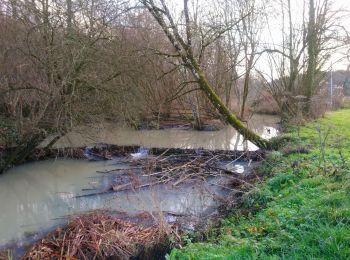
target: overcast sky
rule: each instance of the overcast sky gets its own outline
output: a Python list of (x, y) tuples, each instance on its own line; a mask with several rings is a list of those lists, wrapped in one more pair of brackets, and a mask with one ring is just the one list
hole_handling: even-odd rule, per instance
[[(264, 38), (265, 36), (267, 40), (277, 44), (282, 41), (282, 37), (281, 30), (282, 27), (280, 21), (271, 18), (269, 21), (269, 26), (266, 26), (262, 36)], [(350, 9), (350, 0), (330, 0), (332, 3), (332, 10), (339, 10), (339, 13), (342, 17), (341, 21), (341, 25), (350, 30), (350, 17), (348, 13)], [(335, 53), (331, 57), (328, 63), (326, 63), (325, 70), (329, 69), (333, 66), (333, 69), (341, 69), (345, 70), (350, 62), (346, 59), (344, 59), (345, 53), (349, 51), (349, 47), (345, 47), (347, 48), (340, 49)], [(303, 9), (304, 0), (292, 0), (292, 5), (293, 11), (292, 15), (294, 19), (294, 23), (301, 23), (301, 20)], [(264, 66), (265, 63), (263, 59), (260, 65)], [(318, 2), (324, 0), (316, 0), (316, 4)], [(281, 7), (276, 6), (277, 10)], [(266, 28), (269, 27), (270, 29)]]
[[(275, 14), (271, 13), (267, 24), (263, 24), (264, 28), (263, 32), (261, 36), (261, 40), (267, 44), (277, 44), (282, 41), (281, 28), (281, 19), (275, 18), (278, 13), (280, 7), (276, 4), (277, 0), (275, 0), (269, 8), (276, 9)], [(330, 60), (325, 69), (332, 64), (334, 69), (344, 69), (348, 66), (349, 62), (348, 60), (344, 60), (341, 62), (339, 62), (339, 58), (344, 57), (343, 53), (333, 54)], [(292, 5), (293, 9), (293, 17), (301, 22), (302, 12), (303, 8), (304, 0), (291, 0)], [(330, 0), (333, 4), (333, 10), (343, 10), (345, 15), (346, 11), (350, 11), (350, 0)], [(206, 9), (211, 8), (216, 8), (220, 1), (220, 0), (215, 1), (213, 0), (189, 0), (190, 4), (193, 3), (198, 3), (201, 7), (201, 8), (205, 7)], [(183, 7), (183, 0), (168, 0), (169, 5), (172, 10), (182, 11)], [(343, 20), (342, 25), (346, 28), (350, 30), (350, 17)], [(262, 68), (266, 67), (266, 62), (262, 59), (259, 63)], [(324, 0), (316, 0), (316, 4), (318, 2)], [(270, 0), (260, 0), (268, 2)], [(341, 51), (343, 52), (347, 51), (347, 49)], [(299, 21), (294, 21), (296, 23)]]
[[(335, 8), (341, 9), (345, 11), (346, 12), (350, 12), (350, 0), (333, 0)], [(348, 60), (344, 60), (344, 61), (334, 65), (335, 69), (347, 69), (345, 68), (349, 65), (349, 61)], [(350, 30), (350, 16), (346, 18), (345, 17), (343, 23), (344, 27)], [(339, 55), (334, 55), (333, 59), (331, 59), (331, 61), (335, 61), (341, 57), (343, 55), (341, 54), (337, 54)], [(347, 49), (341, 51), (348, 51), (349, 48), (347, 46)]]

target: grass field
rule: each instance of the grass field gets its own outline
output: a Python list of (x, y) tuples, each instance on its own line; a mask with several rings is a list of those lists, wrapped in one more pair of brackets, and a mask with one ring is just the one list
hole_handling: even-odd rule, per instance
[[(291, 128), (287, 135), (292, 137), (293, 142), (289, 143), (289, 151), (293, 151), (293, 147), (307, 147), (311, 151), (306, 154), (295, 152), (288, 153), (281, 151), (272, 153), (268, 160), (260, 166), (259, 170), (266, 174), (266, 179), (250, 192), (244, 196), (240, 207), (233, 209), (230, 217), (221, 220), (220, 228), (211, 231), (207, 241), (193, 243), (189, 240), (188, 244), (182, 249), (173, 249), (168, 258), (173, 259), (350, 259), (350, 109), (333, 112), (320, 120), (308, 124), (300, 128)], [(258, 209), (256, 213), (246, 214), (241, 213), (253, 208)]]

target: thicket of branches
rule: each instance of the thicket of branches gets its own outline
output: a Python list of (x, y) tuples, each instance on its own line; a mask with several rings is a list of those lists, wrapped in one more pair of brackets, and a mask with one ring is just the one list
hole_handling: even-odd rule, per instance
[[(182, 59), (152, 11), (153, 6), (162, 16), (168, 11), (173, 23), (168, 32), (177, 34), (185, 40), (191, 32), (190, 46), (195, 59), (209, 84), (228, 109), (234, 111), (238, 118), (245, 119), (253, 109), (265, 102), (269, 108), (276, 104), (276, 110), (293, 116), (297, 113), (294, 97), (304, 95), (309, 105), (322, 84), (322, 73), (331, 54), (341, 45), (348, 43), (346, 31), (340, 24), (341, 15), (333, 10), (329, 0), (316, 1), (305, 0), (302, 12), (292, 7), (290, 0), (272, 0), (268, 1), (250, 0), (191, 1), (177, 2), (172, 1), (80, 0), (0, 0), (0, 145), (13, 148), (10, 156), (2, 157), (0, 169), (25, 156), (48, 136), (53, 136), (53, 142), (76, 126), (106, 119), (122, 120), (136, 127), (143, 120), (149, 120), (189, 111), (195, 127), (201, 128), (204, 114), (221, 118), (215, 107), (199, 88), (198, 80)], [(282, 27), (278, 29), (282, 39), (279, 45), (265, 44), (269, 18), (271, 14), (282, 20)]]

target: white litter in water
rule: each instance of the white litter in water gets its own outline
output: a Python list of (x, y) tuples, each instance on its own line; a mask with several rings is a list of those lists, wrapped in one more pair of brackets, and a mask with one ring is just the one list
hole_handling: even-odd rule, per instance
[(131, 153), (130, 155), (134, 158), (143, 158), (148, 156), (149, 150), (149, 149), (142, 147), (139, 148), (137, 153)]

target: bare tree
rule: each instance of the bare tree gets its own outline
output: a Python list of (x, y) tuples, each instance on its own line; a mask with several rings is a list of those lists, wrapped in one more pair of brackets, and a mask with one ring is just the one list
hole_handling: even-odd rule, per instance
[[(287, 1), (279, 1), (281, 9), (280, 14), (281, 24), (282, 42), (274, 45), (265, 49), (268, 55), (267, 59), (269, 60), (272, 67), (271, 73), (266, 80), (266, 84), (279, 106), (282, 113), (282, 117), (286, 119), (294, 117), (300, 110), (300, 101), (306, 104), (303, 110), (305, 116), (311, 116), (312, 98), (320, 90), (321, 84), (324, 74), (322, 71), (327, 68), (326, 65), (329, 59), (343, 44), (341, 35), (347, 34), (345, 28), (341, 26), (342, 12), (338, 10), (333, 10), (330, 1), (326, 0), (318, 1), (310, 0), (296, 3), (289, 0)], [(266, 71), (261, 73), (266, 79)]]
[(217, 28), (212, 28), (203, 34), (207, 36), (202, 38), (202, 42), (198, 57), (195, 54), (193, 46), (193, 26), (188, 6), (188, 0), (184, 0), (183, 10), (184, 20), (184, 24), (183, 28), (185, 37), (183, 37), (180, 31), (181, 29), (175, 22), (175, 20), (164, 0), (160, 0), (157, 4), (154, 0), (141, 0), (141, 3), (144, 5), (157, 21), (161, 27), (176, 51), (176, 55), (182, 60), (184, 66), (190, 70), (195, 80), (198, 84), (200, 88), (211, 102), (230, 125), (234, 127), (239, 133), (243, 135), (245, 139), (249, 140), (260, 148), (265, 148), (269, 147), (269, 142), (265, 140), (244, 126), (242, 122), (233, 114), (229, 110), (219, 97), (207, 79), (199, 63), (204, 48), (214, 42), (237, 23), (239, 21), (233, 21), (227, 26), (222, 26), (218, 25)]
[[(12, 126), (3, 129), (11, 129), (13, 135), (5, 131), (5, 145), (9, 147), (9, 151), (0, 161), (0, 172), (10, 165), (19, 162), (25, 158), (48, 136), (52, 136), (52, 140), (48, 143), (47, 148), (54, 144), (60, 136), (64, 135), (76, 125), (94, 115), (98, 108), (104, 108), (100, 105), (95, 107), (96, 102), (101, 102), (101, 98), (107, 98), (101, 91), (112, 91), (108, 83), (112, 81), (122, 73), (109, 62), (108, 69), (97, 75), (99, 68), (108, 60), (101, 57), (111, 56), (109, 48), (99, 48), (114, 39), (110, 37), (110, 25), (123, 11), (122, 2), (116, 3), (104, 1), (98, 2), (66, 2), (41, 0), (36, 2), (22, 1), (16, 1), (17, 17), (1, 17), (2, 21), (0, 30), (6, 38), (1, 38), (0, 44), (3, 48), (0, 54), (1, 63), (0, 94), (4, 99), (3, 104), (12, 107), (5, 121)], [(92, 17), (85, 7), (91, 3)], [(84, 8), (74, 10), (74, 4)], [(107, 12), (112, 6), (114, 10), (114, 14)], [(84, 26), (84, 21), (89, 21), (88, 27)], [(78, 18), (74, 18), (74, 12), (78, 12)], [(9, 135), (16, 138), (6, 139)], [(61, 10), (67, 10), (62, 14)]]
[[(251, 73), (257, 60), (261, 53), (258, 53), (259, 38), (261, 31), (261, 25), (259, 25), (263, 22), (264, 10), (263, 12), (264, 6), (259, 4), (254, 0), (252, 1), (243, 1), (241, 15), (245, 19), (242, 19), (242, 30), (238, 26), (237, 29), (239, 32), (243, 48), (244, 58), (244, 77), (242, 98), (242, 102), (240, 110), (240, 118), (244, 119), (246, 106), (247, 101), (250, 87)], [(244, 16), (245, 12), (248, 15)]]

